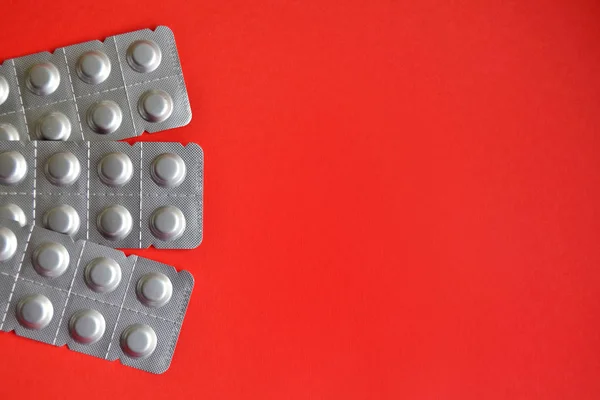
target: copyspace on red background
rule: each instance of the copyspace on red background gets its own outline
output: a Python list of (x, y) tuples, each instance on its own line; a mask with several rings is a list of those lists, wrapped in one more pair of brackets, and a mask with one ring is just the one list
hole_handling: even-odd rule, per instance
[(170, 371), (158, 376), (7, 334), (0, 334), (2, 393), (5, 398), (396, 399), (596, 399), (600, 397), (600, 298), (599, 159), (600, 98), (599, 3), (593, 0), (508, 2), (393, 1), (389, 0), (220, 2), (106, 1), (82, 4), (64, 0), (3, 2), (0, 30), (0, 58), (5, 59), (163, 24), (174, 30), (194, 116), (189, 126), (131, 140), (197, 142), (205, 151), (204, 242), (192, 251), (139, 250), (128, 251), (193, 272), (197, 282)]

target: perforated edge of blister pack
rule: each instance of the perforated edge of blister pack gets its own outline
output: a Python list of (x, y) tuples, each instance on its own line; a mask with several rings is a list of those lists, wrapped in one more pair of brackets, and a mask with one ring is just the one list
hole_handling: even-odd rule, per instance
[(159, 26), (154, 30), (146, 29), (109, 37), (102, 41), (96, 40), (57, 49), (52, 53), (43, 52), (4, 61), (0, 68), (0, 140), (30, 140), (111, 141), (138, 136), (145, 131), (151, 133), (186, 125), (191, 121), (192, 113), (173, 33), (167, 26)]
[(194, 284), (194, 277), (187, 271), (178, 272), (171, 266), (133, 255), (128, 257), (120, 251), (83, 240), (75, 242), (67, 236), (32, 225), (21, 226), (15, 222), (0, 219), (0, 320), (0, 331), (15, 331), (17, 335), (57, 346), (67, 345), (71, 350), (111, 361), (119, 359), (122, 364), (157, 374), (164, 373), (170, 366)]
[(84, 239), (115, 248), (145, 248), (151, 245), (157, 248), (183, 249), (196, 247), (201, 243), (203, 235), (203, 151), (196, 143), (184, 145), (174, 142), (139, 142), (133, 145), (122, 142), (59, 142), (37, 141), (27, 143), (0, 141), (0, 217), (18, 221), (22, 224), (32, 223), (57, 232), (69, 235), (75, 239)]

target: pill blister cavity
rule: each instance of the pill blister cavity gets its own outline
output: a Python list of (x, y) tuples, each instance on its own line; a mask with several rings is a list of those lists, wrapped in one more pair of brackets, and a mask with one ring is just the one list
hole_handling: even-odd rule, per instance
[(106, 293), (114, 291), (118, 286), (120, 284), (122, 275), (120, 265), (113, 259), (105, 257), (97, 257), (89, 262), (86, 266), (84, 272), (84, 279), (88, 287), (92, 290), (98, 293)]
[(70, 186), (79, 178), (81, 170), (80, 162), (76, 156), (69, 152), (60, 152), (52, 155), (46, 162), (44, 169), (45, 174), (48, 180), (53, 184), (57, 186)]
[(60, 112), (51, 112), (40, 117), (36, 122), (34, 130), (37, 138), (41, 140), (64, 141), (68, 140), (71, 134), (72, 128), (70, 121), (66, 115)]
[(153, 122), (160, 122), (164, 121), (171, 116), (173, 109), (173, 101), (171, 97), (167, 92), (160, 90), (149, 90), (142, 94), (138, 103), (138, 110), (140, 114), (146, 121)]
[(149, 357), (155, 350), (157, 345), (157, 337), (155, 331), (150, 326), (143, 324), (135, 324), (127, 327), (122, 333), (120, 339), (120, 344), (124, 353), (131, 358), (142, 359)]
[(106, 54), (97, 50), (92, 50), (81, 55), (77, 62), (76, 69), (77, 74), (81, 80), (89, 84), (98, 84), (104, 82), (110, 74), (111, 70), (111, 64), (110, 60)]
[(8, 151), (6, 152), (0, 153), (0, 184), (9, 186), (18, 184), (24, 179), (27, 173), (27, 163), (24, 157), (21, 153), (14, 151)]
[(12, 203), (8, 203), (0, 206), (0, 218), (17, 222), (21, 227), (27, 224), (27, 219), (23, 210), (17, 205)]
[(68, 326), (70, 335), (77, 343), (88, 345), (98, 342), (104, 335), (106, 327), (106, 323), (102, 314), (95, 310), (91, 309), (83, 309), (74, 313), (69, 320)]
[(118, 240), (123, 239), (128, 236), (132, 229), (133, 223), (131, 215), (127, 209), (120, 205), (114, 205), (107, 207), (98, 214), (96, 224), (97, 222), (97, 228), (103, 237), (109, 240)]
[(9, 123), (0, 123), (0, 140), (3, 141), (17, 141), (20, 139), (18, 130), (11, 124)]
[(186, 220), (184, 214), (179, 208), (172, 206), (165, 206), (157, 208), (151, 215), (150, 220), (150, 230), (155, 237), (164, 241), (172, 241), (181, 237), (185, 230), (186, 226)]
[(42, 220), (43, 226), (47, 229), (64, 234), (70, 235), (71, 236), (78, 232), (80, 225), (80, 219), (78, 213), (72, 206), (64, 204), (55, 207), (47, 211), (43, 216)]
[(184, 181), (187, 172), (185, 163), (181, 157), (174, 153), (163, 153), (156, 157), (153, 161), (150, 168), (150, 174), (154, 182), (161, 187), (172, 188), (179, 186)]
[(123, 116), (121, 109), (116, 102), (109, 100), (105, 100), (93, 104), (88, 110), (86, 117), (87, 125), (95, 132), (101, 134), (109, 134), (115, 132), (121, 125)]
[(173, 289), (172, 283), (166, 275), (156, 272), (143, 275), (138, 281), (136, 287), (136, 294), (141, 303), (152, 308), (157, 308), (163, 306), (168, 303), (171, 298)]
[(35, 330), (40, 330), (49, 325), (53, 317), (54, 311), (51, 301), (43, 295), (38, 294), (27, 296), (19, 300), (16, 307), (16, 317), (20, 325), (28, 329)]
[(39, 245), (32, 253), (32, 263), (34, 268), (39, 275), (50, 278), (54, 278), (63, 275), (69, 266), (70, 258), (68, 251), (62, 244), (54, 242), (47, 242)]
[(16, 252), (17, 246), (17, 239), (15, 234), (9, 228), (5, 227), (0, 227), (0, 262), (6, 261), (12, 258)]
[(146, 73), (154, 71), (161, 64), (162, 54), (160, 48), (154, 41), (148, 40), (139, 40), (132, 43), (127, 50), (127, 61), (131, 68), (140, 73)]
[(34, 65), (27, 70), (26, 83), (26, 88), (33, 93), (40, 96), (52, 94), (58, 87), (60, 83), (60, 75), (59, 71), (55, 65), (49, 62), (41, 63)]
[(4, 104), (8, 97), (10, 90), (9, 84), (8, 83), (5, 77), (0, 75), (0, 105)]
[(101, 181), (108, 186), (113, 187), (119, 187), (125, 185), (131, 180), (133, 173), (133, 165), (129, 157), (125, 153), (119, 152), (116, 152), (105, 155), (98, 164), (98, 174)]

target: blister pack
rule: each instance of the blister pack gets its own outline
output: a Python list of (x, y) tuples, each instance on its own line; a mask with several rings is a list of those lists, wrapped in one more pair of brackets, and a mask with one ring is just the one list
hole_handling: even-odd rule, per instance
[(13, 140), (112, 141), (137, 136), (146, 131), (151, 133), (186, 125), (191, 119), (191, 110), (173, 33), (168, 27), (161, 26), (154, 30), (147, 29), (110, 37), (102, 41), (92, 41), (57, 49), (54, 53), (44, 52), (7, 60), (0, 67), (0, 140)]
[(79, 239), (84, 239), (115, 248), (145, 248), (151, 245), (158, 248), (196, 248), (202, 240), (203, 188), (203, 151), (197, 144), (191, 143), (186, 146), (177, 143), (155, 142), (140, 142), (133, 145), (122, 142), (60, 142), (42, 141), (22, 142), (0, 141), (0, 217), (17, 221), (23, 225), (30, 223)]
[(15, 331), (17, 335), (58, 346), (66, 345), (72, 350), (112, 361), (119, 359), (122, 364), (157, 374), (165, 372), (170, 365), (194, 284), (193, 276), (187, 271), (177, 272), (173, 267), (133, 255), (127, 257), (120, 251), (83, 240), (74, 242), (70, 237), (32, 225), (21, 226), (16, 222), (1, 219), (0, 227), (0, 331)]

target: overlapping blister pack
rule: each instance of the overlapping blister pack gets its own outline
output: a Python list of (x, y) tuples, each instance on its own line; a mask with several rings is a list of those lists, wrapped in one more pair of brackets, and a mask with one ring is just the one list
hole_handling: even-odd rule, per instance
[(0, 141), (0, 216), (26, 223), (33, 223), (78, 239), (88, 239), (97, 243), (116, 248), (145, 248), (152, 245), (158, 248), (195, 248), (202, 240), (203, 151), (198, 145), (160, 142), (137, 143), (133, 145), (121, 142), (58, 142), (40, 141), (23, 143)]
[(197, 247), (202, 241), (204, 158), (202, 149), (196, 144), (150, 142), (131, 145), (118, 140), (186, 125), (191, 120), (191, 110), (172, 30), (163, 26), (153, 30), (147, 29), (58, 49), (5, 61), (0, 68), (0, 330), (59, 346), (68, 345), (69, 349), (156, 373), (162, 373), (169, 368), (194, 283), (192, 275), (188, 271), (177, 272), (173, 267), (136, 256), (127, 257), (115, 248), (147, 248), (189, 249)]
[(147, 29), (110, 37), (102, 41), (92, 41), (57, 49), (53, 53), (43, 52), (5, 61), (0, 67), (0, 140), (13, 140), (112, 141), (137, 136), (146, 131), (151, 133), (188, 124), (191, 119), (191, 110), (173, 33), (169, 28), (161, 26), (154, 30)]
[(83, 240), (73, 241), (70, 237), (32, 225), (22, 226), (15, 221), (0, 220), (0, 330), (7, 332), (14, 331), (19, 335), (56, 346), (66, 345), (72, 350), (112, 361), (119, 359), (123, 364), (154, 373), (163, 373), (169, 368), (194, 284), (193, 276), (187, 271), (177, 272), (173, 267), (136, 256), (127, 257), (120, 251)]

